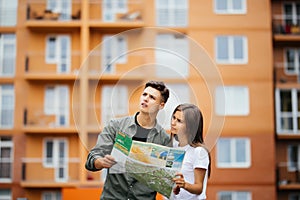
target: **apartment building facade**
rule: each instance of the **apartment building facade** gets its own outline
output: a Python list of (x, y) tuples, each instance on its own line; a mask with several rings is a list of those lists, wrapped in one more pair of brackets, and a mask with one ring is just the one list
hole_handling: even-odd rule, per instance
[[(208, 199), (225, 200), (235, 200), (276, 199), (278, 194), (281, 199), (297, 199), (297, 184), (287, 181), (288, 184), (277, 187), (278, 179), (284, 184), (280, 167), (283, 162), (293, 162), (298, 152), (296, 142), (291, 146), (287, 143), (298, 139), (292, 131), (287, 134), (277, 134), (291, 125), (290, 117), (297, 124), (295, 116), (283, 111), (278, 116), (278, 100), (290, 102), (297, 97), (297, 82), (280, 82), (278, 78), (274, 87), (273, 72), (273, 14), (282, 15), (280, 8), (285, 5), (282, 1), (252, 0), (150, 0), (81, 0), (14, 0), (8, 1), (2, 0), (0, 6), (0, 199), (41, 199), (45, 200), (74, 199), (99, 199), (106, 172), (89, 172), (83, 167), (88, 151), (96, 142), (97, 136), (109, 119), (135, 113), (138, 108), (139, 95), (145, 82), (150, 79), (164, 80), (171, 90), (171, 98), (168, 105), (159, 117), (159, 121), (168, 129), (170, 112), (175, 105), (181, 102), (189, 102), (197, 104), (204, 113), (206, 138), (212, 157), (212, 174), (209, 180), (207, 192)], [(289, 34), (274, 34), (274, 58), (279, 59), (278, 53), (284, 58), (283, 44), (294, 45), (297, 36)], [(292, 165), (293, 171), (285, 171), (283, 176), (293, 176), (297, 165)], [(288, 72), (298, 73), (296, 66), (288, 66)], [(282, 149), (292, 156), (287, 161)], [(281, 128), (275, 126), (281, 118), (283, 123)], [(293, 11), (298, 9), (297, 4), (292, 2)], [(287, 50), (289, 54), (298, 54), (293, 50)], [(297, 75), (290, 77), (286, 79), (297, 79)], [(290, 100), (283, 99), (290, 93)], [(275, 147), (275, 141), (280, 145)], [(280, 158), (276, 154), (283, 154)]]

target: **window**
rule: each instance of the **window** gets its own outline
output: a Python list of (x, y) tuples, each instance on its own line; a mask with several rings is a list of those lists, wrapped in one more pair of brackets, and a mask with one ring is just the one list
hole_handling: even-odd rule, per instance
[(157, 118), (160, 124), (166, 129), (170, 129), (170, 121), (172, 113), (176, 106), (180, 104), (181, 103), (190, 103), (190, 89), (188, 85), (179, 83), (177, 84), (173, 83), (171, 84), (166, 84), (170, 91), (170, 95), (168, 100), (164, 107), (165, 108), (160, 111), (159, 112)]
[(45, 90), (44, 105), (44, 113), (47, 115), (54, 115), (55, 117), (55, 121), (54, 123), (48, 125), (61, 126), (68, 126), (69, 124), (69, 90), (68, 86), (61, 85), (57, 86), (46, 86)]
[(0, 200), (12, 200), (12, 193), (10, 189), (0, 189)]
[(13, 128), (14, 122), (14, 103), (15, 99), (14, 92), (14, 86), (10, 84), (4, 84), (0, 85), (0, 128)]
[(238, 116), (242, 116), (249, 115), (250, 110), (249, 106), (250, 102), (249, 97), (249, 91), (248, 87), (244, 86), (220, 86), (216, 88), (215, 95), (215, 110), (217, 115)]
[[(12, 174), (13, 166), (12, 167), (13, 161), (13, 142), (11, 138), (12, 137), (8, 137), (2, 136), (0, 138), (0, 182), (10, 182), (12, 178)], [(0, 196), (1, 198), (1, 194)]]
[(0, 34), (0, 77), (3, 76), (14, 76), (15, 70), (16, 49), (16, 39), (15, 34)]
[(285, 73), (293, 75), (294, 74), (299, 75), (300, 59), (300, 49), (298, 48), (288, 48), (284, 50), (284, 56), (285, 60), (284, 65)]
[(48, 192), (42, 192), (42, 200), (60, 200), (62, 199), (61, 194), (61, 192), (49, 191), (50, 192), (46, 191)]
[(250, 140), (247, 138), (220, 138), (217, 143), (217, 166), (220, 168), (245, 168), (250, 167), (250, 162), (251, 164), (250, 157), (251, 148), (250, 145)]
[(281, 133), (298, 134), (300, 133), (300, 90), (296, 89), (277, 89), (275, 94), (276, 96), (276, 121), (277, 133)]
[(51, 64), (57, 64), (57, 73), (66, 73), (70, 72), (70, 68), (71, 64), (70, 57), (71, 53), (70, 52), (71, 47), (70, 42), (70, 37), (61, 35), (62, 36), (51, 36), (47, 37), (46, 52), (46, 63)]
[(216, 62), (220, 64), (246, 64), (248, 61), (248, 49), (247, 38), (243, 36), (217, 36), (216, 39)]
[(102, 95), (101, 93), (102, 99), (101, 110), (102, 115), (101, 120), (103, 125), (107, 124), (111, 118), (113, 118), (126, 115), (128, 114), (128, 90), (126, 86), (124, 85), (113, 85), (115, 86), (108, 85), (104, 85), (102, 89)]
[(285, 25), (291, 26), (292, 25), (300, 25), (300, 3), (298, 2), (285, 2), (283, 3), (284, 17)]
[(247, 10), (246, 11), (246, 6), (247, 0), (214, 0), (215, 12), (215, 13), (220, 14), (246, 14)]
[(44, 140), (44, 157), (43, 162), (44, 166), (50, 168), (54, 168), (55, 170), (55, 180), (58, 182), (63, 182), (67, 181), (68, 177), (68, 161), (67, 163), (68, 155), (68, 145), (67, 140), (63, 138), (61, 139), (56, 139), (48, 138)]
[(217, 193), (218, 197), (217, 199), (220, 200), (250, 200), (252, 199), (251, 194), (251, 192), (243, 191), (222, 191)]
[(17, 20), (17, 14), (18, 0), (0, 0), (0, 26), (16, 26)]
[(59, 19), (62, 20), (70, 20), (71, 16), (71, 12), (72, 8), (71, 0), (59, 0), (61, 1), (53, 0), (47, 0), (47, 9), (52, 11), (54, 13), (58, 13), (59, 15)]
[(296, 193), (292, 192), (294, 193), (289, 193), (288, 198), (288, 200), (300, 200), (300, 193)]
[(159, 26), (180, 27), (184, 27), (188, 26), (188, 15), (189, 11), (188, 6), (188, 1), (186, 0), (157, 0), (155, 1), (156, 9), (156, 25)]
[(288, 170), (291, 171), (299, 171), (300, 169), (300, 145), (288, 145)]
[(187, 60), (189, 59), (189, 43), (187, 38), (181, 35), (167, 34), (159, 34), (156, 38), (156, 47), (155, 54), (157, 66), (156, 67), (156, 76), (163, 78), (168, 78), (189, 77), (189, 64)]
[(103, 0), (102, 11), (102, 17), (103, 21), (108, 22), (112, 22), (116, 21), (116, 14), (123, 14), (127, 13), (127, 0), (113, 0), (115, 1), (107, 0)]
[(118, 35), (116, 36), (109, 35), (105, 35), (103, 39), (102, 48), (102, 62), (103, 72), (108, 73), (115, 73), (115, 64), (119, 64), (126, 63), (127, 61), (127, 41), (126, 37)]

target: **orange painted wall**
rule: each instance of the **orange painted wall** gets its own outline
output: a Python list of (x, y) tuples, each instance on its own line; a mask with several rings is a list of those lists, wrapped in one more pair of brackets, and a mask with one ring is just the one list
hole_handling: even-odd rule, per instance
[[(102, 188), (64, 188), (62, 192), (62, 199), (68, 200), (66, 199), (79, 200), (87, 199), (90, 200), (94, 200), (99, 199), (102, 191)], [(163, 200), (162, 195), (158, 194), (156, 200)]]

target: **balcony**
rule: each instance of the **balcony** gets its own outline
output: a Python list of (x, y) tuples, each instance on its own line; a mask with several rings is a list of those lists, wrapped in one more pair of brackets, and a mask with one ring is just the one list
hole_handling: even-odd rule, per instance
[[(300, 24), (298, 24), (299, 20), (300, 20), (300, 16), (299, 15), (297, 19), (292, 19), (291, 17), (284, 15), (273, 15), (273, 30), (274, 40), (280, 42), (287, 42), (300, 41)], [(292, 22), (295, 21), (297, 22)]]
[(50, 61), (52, 62), (47, 61), (46, 55), (44, 53), (40, 52), (28, 52), (25, 61), (25, 73), (26, 71), (25, 78), (28, 80), (75, 80), (77, 75), (80, 68), (81, 61), (80, 58), (80, 52), (78, 51), (72, 51), (71, 54), (69, 58), (59, 59), (56, 60), (58, 61)]
[(68, 186), (77, 186), (79, 183), (79, 171), (81, 163), (79, 158), (66, 158), (60, 165), (56, 163), (52, 165), (46, 163), (45, 159), (41, 158), (22, 158), (22, 178), (21, 185), (24, 187), (32, 187), (36, 188), (40, 187), (45, 188), (52, 188)]
[(53, 113), (46, 113), (45, 109), (41, 106), (40, 107), (34, 106), (33, 106), (26, 108), (24, 111), (24, 120), (23, 118), (24, 126), (24, 130), (26, 133), (39, 134), (43, 133), (47, 134), (52, 133), (58, 133), (58, 134), (62, 133), (77, 134), (77, 132), (74, 121), (70, 118), (72, 117), (70, 113), (71, 108), (63, 109), (65, 108), (51, 108), (54, 110), (58, 110)]
[[(135, 52), (130, 52), (130, 50), (127, 50), (123, 60), (116, 56), (116, 58), (112, 56), (107, 61), (103, 61), (103, 57), (100, 50), (95, 50), (89, 55), (88, 62), (88, 73), (91, 80), (95, 80), (112, 81), (140, 81), (144, 80), (146, 76), (150, 76), (154, 74), (151, 71), (145, 72), (146, 67), (142, 67), (146, 61), (146, 56)], [(148, 67), (147, 70), (150, 70), (150, 67)]]
[(300, 83), (300, 70), (299, 72), (300, 67), (295, 65), (294, 63), (284, 63), (276, 62), (275, 65), (274, 70), (274, 74), (275, 82), (277, 83), (284, 84), (288, 83), (292, 84), (296, 84)]
[(70, 1), (70, 5), (66, 5), (61, 1), (57, 1), (53, 4), (47, 4), (47, 1), (37, 0), (27, 0), (27, 10), (26, 14), (27, 18), (27, 24), (26, 22), (27, 27), (35, 28), (39, 27), (43, 28), (44, 27), (52, 27), (50, 26), (57, 27), (65, 28), (70, 27), (80, 27), (81, 13), (81, 1), (77, 0)]
[(281, 190), (299, 190), (300, 188), (300, 171), (299, 173), (300, 167), (300, 163), (292, 163), (282, 162), (277, 165), (277, 174), (278, 188)]
[(123, 30), (127, 30), (133, 28), (139, 28), (144, 26), (143, 17), (144, 19), (144, 8), (143, 1), (139, 0), (128, 0), (126, 4), (119, 3), (115, 3), (112, 1), (92, 0), (94, 1), (90, 1), (89, 8), (89, 13), (90, 27), (97, 28), (113, 30), (117, 29), (118, 31)]

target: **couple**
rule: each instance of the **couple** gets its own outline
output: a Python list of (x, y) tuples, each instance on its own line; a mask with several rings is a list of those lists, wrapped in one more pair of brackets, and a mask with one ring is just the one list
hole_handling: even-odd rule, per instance
[[(169, 97), (169, 91), (163, 82), (154, 81), (150, 81), (146, 83), (140, 98), (139, 112), (132, 116), (111, 120), (98, 137), (97, 144), (89, 152), (86, 163), (86, 170), (95, 171), (112, 167), (115, 163), (114, 159), (110, 154), (112, 150), (115, 139), (115, 135), (120, 131), (127, 134), (135, 140), (154, 143), (162, 145), (184, 148), (186, 152), (183, 162), (182, 169), (173, 180), (176, 185), (170, 198), (183, 200), (188, 199), (206, 199), (206, 186), (210, 171), (210, 160), (209, 152), (204, 148), (203, 133), (203, 117), (198, 107), (192, 104), (181, 104), (177, 106), (173, 112), (171, 120), (171, 134), (167, 134), (163, 128), (158, 124), (156, 118), (159, 110), (163, 109)], [(107, 173), (107, 175), (102, 194), (100, 200), (107, 200), (135, 199), (139, 200), (155, 200), (157, 192), (152, 190), (143, 184), (126, 174), (113, 174)]]

